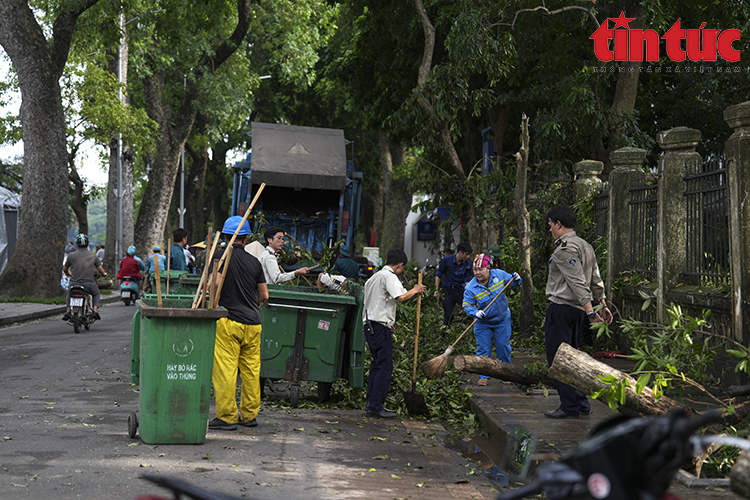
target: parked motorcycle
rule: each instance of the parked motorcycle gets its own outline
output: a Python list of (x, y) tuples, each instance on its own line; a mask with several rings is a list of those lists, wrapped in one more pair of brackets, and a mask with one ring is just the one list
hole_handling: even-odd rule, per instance
[(135, 278), (128, 276), (124, 276), (121, 282), (120, 291), (121, 289), (121, 299), (127, 307), (128, 306), (136, 301), (139, 297), (139, 287)]
[(86, 290), (83, 286), (77, 285), (73, 285), (70, 289), (70, 305), (71, 309), (70, 313), (71, 317), (68, 323), (72, 325), (75, 333), (80, 333), (82, 325), (87, 331), (96, 320), (95, 314), (93, 308), (92, 296)]
[(702, 449), (716, 443), (748, 449), (750, 445), (746, 440), (731, 436), (701, 435), (699, 428), (720, 421), (722, 412), (716, 410), (693, 416), (684, 410), (678, 410), (669, 414), (650, 418), (632, 418), (620, 416), (602, 424), (592, 432), (591, 436), (559, 461), (545, 462), (536, 469), (537, 482), (501, 494), (496, 500), (515, 500), (535, 496), (543, 492), (546, 499), (564, 499), (655, 500), (665, 494), (678, 470)]

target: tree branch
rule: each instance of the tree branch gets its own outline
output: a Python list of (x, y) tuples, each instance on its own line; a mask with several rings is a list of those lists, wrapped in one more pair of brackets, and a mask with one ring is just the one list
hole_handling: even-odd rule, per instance
[(586, 12), (589, 17), (596, 27), (599, 28), (601, 24), (596, 18), (593, 11), (595, 6), (595, 0), (589, 0), (591, 5), (587, 7), (575, 5), (567, 6), (553, 10), (549, 10), (546, 6), (542, 5), (533, 8), (521, 9), (515, 13), (512, 23), (506, 23), (498, 22), (490, 25), (487, 27), (504, 26), (509, 26), (513, 29), (519, 16), (521, 13), (541, 11), (549, 16), (558, 14), (569, 11), (576, 10)]
[(53, 25), (52, 50), (52, 63), (58, 79), (61, 77), (67, 60), (75, 26), (79, 17), (88, 9), (97, 3), (100, 0), (85, 0), (81, 1), (72, 1), (66, 2), (60, 14), (56, 19)]
[(247, 34), (252, 19), (252, 15), (250, 7), (250, 0), (237, 0), (238, 16), (237, 26), (231, 36), (224, 41), (216, 50), (213, 57), (204, 55), (198, 65), (204, 66), (212, 73), (235, 52), (242, 42)]

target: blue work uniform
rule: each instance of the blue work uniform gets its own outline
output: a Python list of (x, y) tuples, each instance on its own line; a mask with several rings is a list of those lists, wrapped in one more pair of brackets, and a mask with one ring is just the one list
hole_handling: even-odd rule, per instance
[(462, 304), (465, 285), (473, 278), (472, 267), (472, 261), (468, 259), (459, 263), (456, 258), (456, 255), (449, 255), (441, 260), (436, 271), (436, 276), (442, 280), (441, 285), (444, 295), (443, 294), (442, 306), (444, 314), (444, 324), (448, 326), (453, 316), (453, 312), (456, 304)]
[[(504, 293), (484, 313), (486, 314), (474, 324), (474, 331), (477, 345), (476, 354), (480, 356), (492, 357), (492, 345), (494, 340), (497, 359), (510, 364), (511, 347), (509, 342), (511, 334), (511, 315), (508, 305), (507, 298)], [(472, 279), (465, 288), (462, 306), (467, 315), (475, 318), (478, 311), (484, 310), (513, 276), (502, 269), (491, 269), (488, 282), (486, 286), (479, 283), (476, 278)], [(514, 287), (521, 285), (520, 277), (510, 285)], [(480, 378), (490, 378), (481, 374)]]

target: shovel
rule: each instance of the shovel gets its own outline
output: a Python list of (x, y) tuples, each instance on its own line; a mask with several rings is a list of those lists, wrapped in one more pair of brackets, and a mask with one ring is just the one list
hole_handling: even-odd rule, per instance
[[(410, 392), (404, 392), (403, 394), (408, 413), (412, 415), (422, 415), (429, 416), (430, 412), (427, 406), (423, 395), (416, 393), (416, 378), (417, 370), (418, 350), (419, 332), (421, 305), (421, 294), (419, 294), (417, 301), (417, 311), (415, 333), (414, 362), (412, 383)], [(419, 272), (418, 284), (422, 285), (422, 272)]]

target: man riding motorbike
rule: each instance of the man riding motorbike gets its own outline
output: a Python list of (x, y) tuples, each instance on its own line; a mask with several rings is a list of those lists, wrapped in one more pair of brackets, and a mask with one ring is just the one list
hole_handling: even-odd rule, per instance
[(96, 255), (88, 249), (89, 239), (86, 234), (77, 234), (76, 241), (77, 250), (67, 255), (66, 259), (63, 266), (63, 273), (71, 277), (66, 298), (66, 304), (67, 308), (66, 312), (62, 318), (63, 322), (71, 320), (70, 293), (70, 289), (75, 285), (83, 286), (92, 297), (93, 301), (94, 319), (101, 319), (98, 310), (100, 299), (100, 293), (93, 273), (98, 270), (103, 277), (108, 276), (100, 260)]

